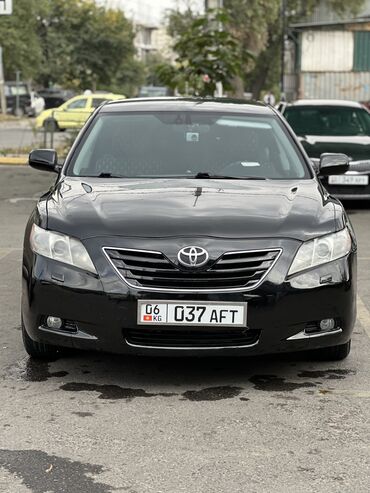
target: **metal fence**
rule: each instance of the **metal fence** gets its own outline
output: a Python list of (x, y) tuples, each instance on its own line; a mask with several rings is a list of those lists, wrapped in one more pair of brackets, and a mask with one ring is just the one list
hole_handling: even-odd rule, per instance
[[(52, 125), (45, 125), (37, 128), (33, 119), (23, 118), (21, 119), (12, 119), (0, 121), (0, 155), (5, 156), (20, 156), (27, 155), (32, 149), (39, 148), (55, 148), (61, 156), (65, 156), (69, 149), (72, 145), (83, 124), (72, 127), (72, 122), (69, 128), (60, 129)], [(68, 127), (68, 121), (66, 126)]]

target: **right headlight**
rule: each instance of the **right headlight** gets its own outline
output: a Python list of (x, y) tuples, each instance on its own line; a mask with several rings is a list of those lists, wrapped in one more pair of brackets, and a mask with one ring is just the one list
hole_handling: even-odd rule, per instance
[(68, 236), (57, 232), (46, 230), (33, 223), (30, 236), (30, 244), (33, 251), (38, 254), (66, 264), (72, 265), (79, 268), (95, 274), (97, 273), (96, 270), (86, 249), (80, 240)]
[(338, 259), (347, 255), (351, 251), (352, 240), (347, 227), (339, 232), (313, 239), (303, 243), (298, 250), (289, 270), (288, 275), (291, 275), (304, 270)]

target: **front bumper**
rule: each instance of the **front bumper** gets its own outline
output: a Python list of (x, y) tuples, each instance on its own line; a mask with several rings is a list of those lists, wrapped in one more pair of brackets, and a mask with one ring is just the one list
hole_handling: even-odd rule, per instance
[[(184, 355), (216, 355), (256, 355), (269, 353), (290, 352), (331, 346), (347, 342), (351, 337), (356, 315), (356, 254), (352, 253), (346, 257), (286, 280), (285, 275), (288, 269), (287, 256), (283, 255), (263, 283), (254, 290), (242, 292), (208, 293), (194, 293), (148, 292), (143, 289), (129, 287), (117, 274), (103, 255), (97, 263), (99, 277), (84, 272), (80, 270), (33, 254), (29, 250), (25, 252), (23, 270), (22, 309), (23, 323), (30, 337), (35, 341), (74, 348), (125, 354)], [(260, 332), (257, 340), (243, 347), (196, 348), (154, 347), (150, 344), (137, 346), (128, 345), (126, 338), (128, 329), (145, 331), (150, 329), (137, 324), (137, 302), (138, 300), (213, 301), (248, 303), (247, 328)], [(336, 319), (336, 331), (323, 335), (308, 334), (304, 331), (314, 323), (327, 318)], [(76, 324), (77, 332), (69, 332), (48, 329), (44, 324), (48, 314)], [(179, 329), (175, 326), (167, 328), (173, 330)]]

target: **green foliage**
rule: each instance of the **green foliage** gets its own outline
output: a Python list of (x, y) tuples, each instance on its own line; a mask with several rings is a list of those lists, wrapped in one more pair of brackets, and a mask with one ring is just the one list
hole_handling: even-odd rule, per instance
[(3, 22), (4, 18), (0, 18), (0, 41), (4, 47), (4, 55), (6, 76), (11, 78), (16, 69), (22, 70), (22, 78), (32, 78), (41, 85), (48, 86), (56, 83), (64, 86), (82, 89), (91, 88), (115, 89), (122, 92), (122, 86), (131, 91), (134, 84), (140, 85), (143, 79), (143, 67), (135, 60), (134, 33), (132, 26), (121, 11), (105, 9), (97, 6), (93, 0), (16, 0), (14, 14)]
[(37, 0), (18, 0), (14, 2), (14, 13), (10, 16), (0, 16), (0, 44), (3, 50), (4, 67), (6, 78), (14, 80), (16, 70), (20, 69), (24, 78), (32, 78), (36, 76), (42, 59), (42, 53), (37, 33), (37, 19), (35, 14), (37, 6), (40, 2)]
[(196, 94), (204, 95), (213, 95), (216, 89), (217, 82), (221, 82), (226, 90), (230, 88), (233, 77), (240, 73), (241, 67), (241, 56), (239, 43), (231, 32), (220, 27), (227, 25), (229, 21), (229, 14), (224, 10), (212, 10), (205, 15), (194, 19), (190, 17), (184, 23), (177, 27), (179, 33), (174, 45), (174, 49), (177, 54), (176, 67), (181, 80), (186, 81)]
[(161, 70), (162, 66), (167, 65), (167, 60), (159, 53), (152, 53), (147, 55), (145, 62), (145, 84), (143, 85), (150, 86), (157, 86), (164, 85), (159, 74)]
[(174, 93), (176, 89), (180, 94), (189, 94), (189, 84), (186, 80), (184, 75), (176, 66), (169, 62), (164, 62), (160, 64), (155, 67), (155, 74), (158, 81), (159, 85), (163, 86), (167, 86)]

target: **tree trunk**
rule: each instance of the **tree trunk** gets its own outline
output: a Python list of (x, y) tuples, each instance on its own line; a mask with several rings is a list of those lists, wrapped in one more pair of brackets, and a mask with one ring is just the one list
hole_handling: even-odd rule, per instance
[(279, 59), (279, 55), (281, 47), (279, 43), (277, 42), (277, 38), (274, 34), (270, 32), (268, 38), (268, 43), (265, 51), (261, 54), (259, 63), (253, 80), (252, 87), (253, 98), (256, 99), (260, 98), (260, 94), (263, 89), (272, 89), (270, 88), (264, 87), (268, 78), (270, 71), (274, 71), (275, 66)]
[(239, 99), (243, 99), (244, 97), (244, 82), (242, 78), (238, 76), (235, 76), (232, 82), (232, 96), (237, 98)]

